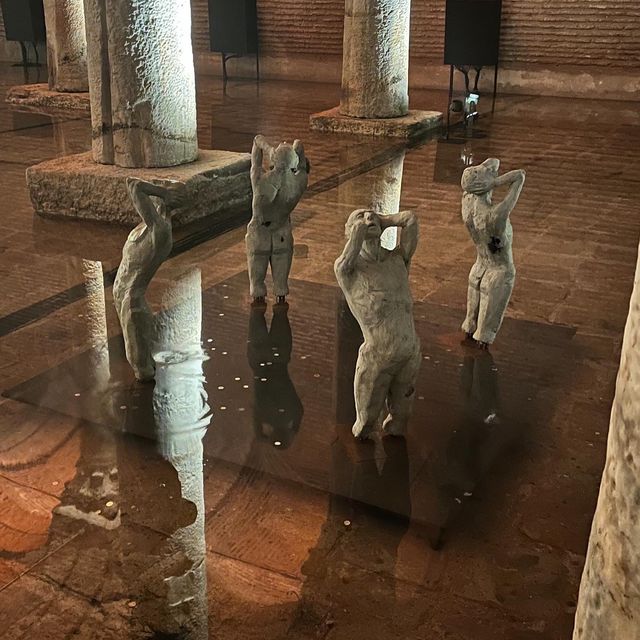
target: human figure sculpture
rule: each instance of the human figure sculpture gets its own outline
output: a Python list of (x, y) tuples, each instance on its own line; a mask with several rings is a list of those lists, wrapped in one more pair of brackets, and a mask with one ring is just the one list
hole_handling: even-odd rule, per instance
[[(467, 168), (463, 173), (461, 184), (463, 189), (462, 208), (462, 218), (477, 249), (477, 259), (470, 272), (467, 305), (467, 315), (462, 328), (468, 338), (477, 342), (485, 349), (493, 343), (501, 325), (514, 285), (516, 272), (513, 260), (512, 247), (513, 231), (509, 217), (517, 202), (525, 181), (525, 171), (516, 169), (498, 177), (499, 160), (491, 158), (479, 165)], [(509, 193), (503, 201), (496, 204), (492, 201), (494, 188), (509, 185)]]
[[(365, 340), (359, 351), (354, 383), (356, 418), (352, 431), (357, 438), (364, 439), (371, 438), (386, 401), (387, 414), (383, 423), (383, 434), (401, 436), (405, 433), (415, 394), (415, 382), (421, 362), (420, 343), (415, 328), (412, 310), (413, 306), (408, 277), (410, 263), (418, 243), (418, 225), (414, 212), (406, 211), (391, 215), (379, 215), (373, 211), (360, 209), (351, 214), (345, 227), (347, 241), (343, 252), (335, 263), (335, 273), (350, 309), (361, 328)], [(391, 252), (380, 245), (380, 237), (385, 228), (396, 226), (402, 229), (400, 244)]]
[[(251, 177), (253, 192), (252, 218), (247, 228), (246, 241), (251, 296), (255, 304), (264, 303), (266, 295), (265, 279), (268, 268), (271, 264), (275, 295), (278, 303), (284, 303), (289, 292), (288, 281), (293, 255), (293, 239), (290, 216), (307, 188), (310, 164), (305, 155), (301, 141), (297, 140), (292, 145), (284, 142), (273, 148), (262, 135), (257, 135), (254, 141), (252, 152)], [(269, 164), (268, 171), (263, 166), (265, 153)]]
[[(136, 210), (143, 221), (129, 235), (123, 249), (123, 256), (113, 287), (114, 302), (123, 332), (127, 359), (134, 370), (135, 376), (141, 383), (154, 379), (155, 369), (152, 352), (156, 337), (156, 331), (154, 317), (145, 299), (147, 287), (160, 266), (169, 255), (173, 245), (171, 211), (182, 205), (182, 196), (179, 188), (183, 183), (167, 180), (157, 184), (130, 177), (126, 182), (128, 190)], [(153, 203), (152, 197), (158, 198), (158, 204)]]

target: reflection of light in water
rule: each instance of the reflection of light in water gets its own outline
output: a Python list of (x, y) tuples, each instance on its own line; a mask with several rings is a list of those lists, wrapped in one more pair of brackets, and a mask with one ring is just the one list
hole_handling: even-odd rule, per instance
[(180, 529), (171, 537), (176, 546), (193, 564), (184, 575), (166, 577), (165, 582), (168, 588), (168, 603), (177, 622), (188, 631), (184, 637), (190, 640), (205, 640), (208, 636), (208, 612), (206, 566), (205, 512), (203, 476), (203, 447), (202, 440), (211, 421), (211, 416), (204, 385), (203, 362), (208, 358), (201, 347), (202, 307), (200, 270), (193, 270), (177, 281), (165, 296), (164, 309), (158, 321), (158, 344), (162, 350), (154, 354), (156, 365), (156, 384), (153, 394), (153, 406), (156, 423), (156, 434), (160, 452), (176, 469), (181, 485), (183, 499), (191, 501), (197, 508), (196, 520), (189, 526)]

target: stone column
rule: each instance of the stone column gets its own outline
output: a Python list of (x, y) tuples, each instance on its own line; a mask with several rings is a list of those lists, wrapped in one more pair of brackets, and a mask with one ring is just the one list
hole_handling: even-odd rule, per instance
[(89, 53), (88, 60), (92, 118), (94, 159), (101, 164), (114, 164), (121, 167), (170, 167), (194, 161), (198, 155), (197, 140), (195, 78), (191, 37), (191, 12), (189, 0), (84, 0)]
[[(404, 162), (406, 153), (403, 148), (390, 158), (382, 157), (372, 168), (365, 172), (341, 183), (338, 189), (339, 201), (348, 205), (350, 209), (367, 208), (382, 214), (391, 214), (398, 213), (400, 209)], [(397, 246), (398, 234), (398, 229), (393, 227), (385, 230), (381, 238), (381, 245), (391, 251)], [(357, 164), (359, 150), (347, 148), (341, 158), (341, 164), (347, 169)]]
[(342, 91), (340, 106), (315, 114), (310, 117), (310, 125), (315, 131), (349, 133), (390, 137), (409, 138), (440, 126), (442, 122), (442, 113), (434, 111), (410, 110), (408, 92), (410, 22), (411, 0), (345, 0), (345, 13), (343, 51)]
[(640, 259), (639, 255), (634, 288), (623, 342), (622, 355), (610, 423), (607, 456), (581, 586), (573, 640), (640, 640)]
[(409, 61), (409, 37), (411, 0), (345, 0), (345, 17), (344, 30), (341, 114), (358, 118), (388, 118), (406, 116), (409, 110), (408, 83)]
[(87, 92), (89, 89), (87, 73), (87, 44), (85, 30), (83, 0), (44, 0), (44, 6), (47, 42), (49, 89), (58, 92)]

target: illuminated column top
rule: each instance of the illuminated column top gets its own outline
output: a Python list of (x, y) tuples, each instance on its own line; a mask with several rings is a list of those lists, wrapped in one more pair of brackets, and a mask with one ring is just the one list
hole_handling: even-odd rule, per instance
[(167, 167), (191, 162), (197, 158), (197, 140), (195, 78), (191, 37), (191, 12), (189, 0), (85, 0), (85, 9), (88, 50), (89, 83), (91, 96), (93, 151), (96, 162), (124, 167)]
[(340, 109), (342, 115), (359, 118), (389, 118), (407, 115), (409, 106), (408, 89), (410, 8), (412, 0), (345, 0), (342, 93)]

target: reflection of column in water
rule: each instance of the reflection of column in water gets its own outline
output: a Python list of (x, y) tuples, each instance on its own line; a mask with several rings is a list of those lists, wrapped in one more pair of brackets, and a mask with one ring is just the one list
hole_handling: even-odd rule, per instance
[[(368, 208), (382, 214), (390, 214), (397, 213), (400, 209), (405, 151), (401, 150), (392, 158), (383, 164), (340, 184), (338, 196), (340, 204), (347, 204), (351, 209)], [(392, 250), (397, 245), (398, 235), (398, 228), (389, 228), (382, 235), (382, 245), (386, 248)], [(347, 150), (343, 163), (349, 167), (349, 154)]]
[(97, 387), (101, 390), (107, 386), (110, 378), (110, 369), (108, 337), (104, 281), (102, 263), (97, 261), (83, 260), (83, 274), (85, 279), (86, 299), (86, 316), (89, 342), (91, 349), (91, 363)]
[(184, 637), (190, 640), (205, 640), (208, 636), (208, 613), (206, 567), (205, 511), (203, 475), (203, 438), (211, 419), (204, 383), (203, 363), (206, 358), (201, 347), (202, 315), (201, 281), (200, 270), (193, 270), (178, 280), (165, 297), (165, 308), (159, 318), (158, 342), (162, 350), (154, 354), (156, 365), (156, 384), (153, 394), (153, 404), (159, 447), (162, 454), (176, 469), (182, 488), (182, 498), (190, 501), (196, 506), (197, 516), (192, 524), (177, 531), (171, 538), (176, 549), (185, 555), (193, 565), (184, 575), (167, 577), (168, 603), (178, 624), (188, 631)]
[(304, 411), (302, 404), (288, 372), (288, 367), (292, 351), (292, 336), (287, 305), (275, 305), (273, 309), (273, 317), (269, 331), (264, 309), (257, 307), (251, 309), (247, 356), (254, 375), (254, 428), (258, 438), (270, 442), (275, 446), (286, 448), (291, 444), (300, 426)]

